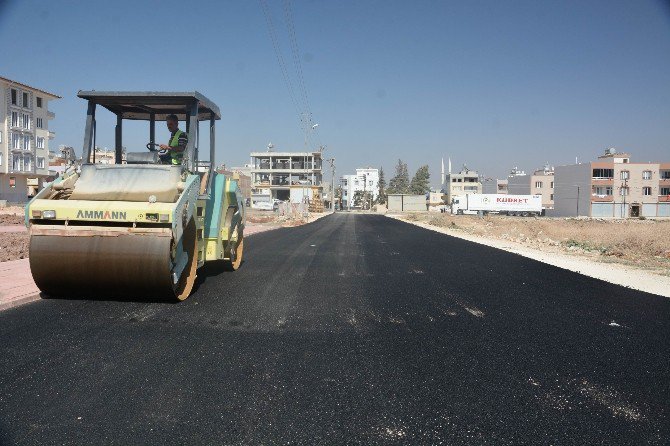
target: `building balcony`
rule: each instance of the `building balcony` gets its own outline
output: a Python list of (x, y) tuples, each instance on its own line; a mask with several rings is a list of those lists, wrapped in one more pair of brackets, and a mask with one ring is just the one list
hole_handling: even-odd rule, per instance
[(591, 201), (594, 202), (613, 202), (615, 198), (611, 195), (592, 195)]
[(49, 131), (48, 134), (49, 139), (54, 139), (55, 137), (55, 132), (51, 131)]
[(253, 167), (250, 172), (267, 173), (271, 172), (276, 173), (284, 173), (295, 172), (293, 173), (302, 172), (320, 172), (322, 169), (319, 167), (312, 168), (311, 166), (273, 166), (263, 165), (261, 166)]
[(310, 182), (304, 183), (294, 182), (290, 183), (286, 182), (281, 182), (273, 181), (271, 184), (268, 180), (264, 182), (257, 182), (252, 184), (251, 187), (255, 189), (262, 189), (273, 188), (271, 189), (280, 188), (301, 188), (322, 187), (322, 183), (318, 182), (318, 181), (313, 184)]
[(661, 202), (670, 202), (670, 195), (661, 195), (658, 197), (658, 201)]
[(667, 186), (665, 185), (670, 185), (670, 178), (660, 178), (659, 180), (659, 184), (662, 185)]
[(51, 111), (47, 111), (47, 119), (54, 119), (55, 117), (55, 113)]
[(592, 182), (593, 184), (606, 185), (612, 184), (614, 180), (614, 178), (610, 177), (592, 177)]

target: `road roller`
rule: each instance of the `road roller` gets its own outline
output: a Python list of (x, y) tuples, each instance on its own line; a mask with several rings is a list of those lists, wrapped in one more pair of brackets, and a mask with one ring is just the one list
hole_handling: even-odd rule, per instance
[[(79, 91), (78, 96), (88, 102), (81, 162), (71, 165), (55, 180), (38, 193), (26, 206), (25, 217), (30, 236), (29, 260), (34, 282), (46, 296), (101, 296), (128, 299), (156, 298), (170, 300), (185, 300), (192, 291), (198, 269), (208, 262), (216, 262), (221, 269), (238, 270), (243, 259), (245, 216), (244, 201), (235, 177), (215, 172), (215, 122), (221, 118), (219, 108), (199, 92), (135, 92)], [(166, 121), (169, 115), (175, 115), (185, 126), (188, 141), (181, 160), (173, 161), (156, 150), (156, 122)], [(133, 120), (134, 139), (148, 126), (147, 150), (127, 151), (123, 141), (124, 125)], [(106, 134), (115, 142), (113, 158), (101, 159), (96, 143), (98, 119), (110, 127)], [(208, 134), (209, 150), (201, 160), (199, 146), (201, 126)], [(171, 133), (163, 125), (159, 130), (160, 140), (168, 142)]]

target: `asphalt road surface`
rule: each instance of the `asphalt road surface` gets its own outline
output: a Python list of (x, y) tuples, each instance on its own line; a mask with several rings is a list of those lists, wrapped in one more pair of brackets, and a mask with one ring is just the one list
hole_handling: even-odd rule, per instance
[(262, 233), (246, 239), (246, 261), (238, 272), (201, 271), (197, 292), (180, 305), (145, 301), (129, 295), (113, 301), (48, 299), (0, 313), (0, 444), (464, 444), (669, 444), (670, 434), (670, 299), (626, 289), (494, 249), (436, 233), (380, 216), (340, 213), (305, 226)]

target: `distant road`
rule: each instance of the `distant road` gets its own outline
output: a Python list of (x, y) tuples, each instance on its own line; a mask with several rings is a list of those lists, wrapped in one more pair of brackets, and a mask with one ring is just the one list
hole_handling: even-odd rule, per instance
[(381, 216), (338, 213), (308, 225), (257, 234), (246, 240), (246, 261), (238, 272), (201, 271), (198, 289), (185, 303), (141, 302), (129, 295), (118, 301), (43, 300), (0, 313), (0, 444), (399, 444), (667, 444), (670, 437), (670, 299), (633, 291), (491, 248), (443, 235)]

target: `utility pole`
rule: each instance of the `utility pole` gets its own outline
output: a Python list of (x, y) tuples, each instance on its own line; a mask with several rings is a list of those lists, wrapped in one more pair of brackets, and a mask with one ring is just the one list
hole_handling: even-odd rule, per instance
[(627, 218), (628, 214), (626, 206), (626, 196), (628, 192), (627, 182), (629, 178), (625, 177), (624, 182), (621, 187), (622, 187), (623, 204), (622, 215), (623, 218)]
[(335, 158), (330, 158), (326, 160), (330, 163), (331, 169), (331, 204), (331, 211), (333, 211), (334, 213), (335, 190), (334, 186), (335, 182)]
[(580, 191), (580, 187), (578, 184), (577, 189), (577, 218), (579, 215), (579, 205)]
[(368, 204), (368, 210), (372, 210), (371, 209), (372, 202), (371, 199), (368, 199), (367, 186), (368, 178), (368, 174), (367, 172), (363, 174), (364, 178), (364, 188), (362, 202), (362, 209), (365, 210), (365, 205)]

